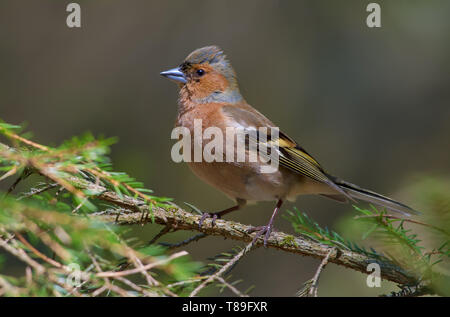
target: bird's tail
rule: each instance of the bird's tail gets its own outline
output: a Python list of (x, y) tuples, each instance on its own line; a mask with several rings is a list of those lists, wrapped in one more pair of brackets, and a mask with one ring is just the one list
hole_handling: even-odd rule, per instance
[(334, 182), (341, 189), (349, 196), (354, 199), (359, 200), (365, 201), (379, 206), (384, 207), (389, 210), (403, 214), (409, 216), (412, 214), (421, 214), (417, 211), (404, 204), (394, 200), (390, 198), (369, 190), (361, 188), (358, 186), (348, 182), (342, 180), (335, 177), (330, 177)]

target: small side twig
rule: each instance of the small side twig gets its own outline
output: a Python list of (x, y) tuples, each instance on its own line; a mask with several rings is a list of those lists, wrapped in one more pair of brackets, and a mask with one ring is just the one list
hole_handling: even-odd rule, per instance
[(154, 244), (156, 241), (164, 235), (170, 232), (172, 228), (169, 226), (165, 226), (161, 231), (152, 238), (153, 239), (148, 242), (148, 245)]
[(157, 266), (163, 265), (173, 260), (173, 259), (189, 254), (185, 251), (181, 251), (170, 256), (166, 259), (165, 259), (151, 263), (141, 267), (137, 267), (137, 268), (124, 271), (113, 271), (96, 273), (98, 277), (108, 277), (125, 276), (134, 274), (139, 273), (143, 271), (147, 271)]
[(15, 235), (25, 246), (37, 256), (46, 262), (58, 268), (64, 268), (64, 265), (48, 257), (35, 248), (18, 232), (16, 232)]
[(181, 241), (177, 243), (170, 244), (170, 243), (161, 242), (160, 245), (167, 247), (171, 249), (176, 248), (187, 245), (188, 244), (192, 242), (197, 241), (208, 236), (207, 234), (203, 233), (199, 233), (185, 240)]
[(7, 191), (6, 195), (8, 195), (16, 188), (19, 183), (27, 178), (33, 173), (31, 169), (29, 168), (25, 168), (21, 174), (16, 180), (9, 188)]
[(219, 278), (224, 272), (228, 271), (228, 269), (232, 267), (247, 253), (251, 250), (253, 246), (253, 242), (251, 243), (250, 243), (243, 249), (232, 259), (226, 264), (218, 271), (214, 274), (213, 274), (203, 282), (196, 288), (190, 293), (189, 297), (193, 297), (197, 295), (201, 290), (214, 280)]
[(249, 297), (248, 295), (241, 292), (239, 290), (229, 283), (224, 279), (221, 277), (219, 276), (215, 279), (224, 285), (231, 291), (236, 295), (240, 297)]
[(34, 188), (29, 191), (30, 192), (25, 193), (16, 200), (19, 200), (37, 195), (54, 188), (58, 186), (58, 184), (56, 183), (50, 183), (52, 184), (47, 184), (47, 185), (40, 188)]
[(320, 275), (324, 268), (328, 263), (328, 261), (331, 255), (336, 249), (337, 248), (331, 248), (321, 262), (314, 275), (313, 278), (305, 283), (305, 287), (298, 293), (300, 297), (301, 296), (316, 297), (318, 296), (318, 283)]

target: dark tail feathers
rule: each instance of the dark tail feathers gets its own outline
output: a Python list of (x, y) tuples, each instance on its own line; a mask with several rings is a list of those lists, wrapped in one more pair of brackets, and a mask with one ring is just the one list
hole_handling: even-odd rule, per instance
[(334, 182), (337, 185), (349, 196), (355, 199), (365, 201), (385, 208), (392, 211), (401, 213), (408, 216), (412, 214), (419, 214), (421, 213), (402, 203), (396, 201), (390, 198), (369, 190), (361, 188), (356, 185), (347, 182), (342, 180), (335, 177), (330, 177)]

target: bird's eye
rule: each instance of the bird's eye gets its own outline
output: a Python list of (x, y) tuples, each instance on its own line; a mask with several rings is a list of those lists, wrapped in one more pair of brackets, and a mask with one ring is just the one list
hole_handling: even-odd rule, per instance
[(202, 69), (198, 69), (196, 72), (197, 75), (199, 76), (203, 76), (205, 73), (206, 72)]

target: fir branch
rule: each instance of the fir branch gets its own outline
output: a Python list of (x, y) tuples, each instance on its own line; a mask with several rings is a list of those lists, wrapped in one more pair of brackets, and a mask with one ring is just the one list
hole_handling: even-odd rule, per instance
[[(153, 211), (156, 223), (171, 227), (175, 230), (184, 230), (199, 231), (208, 235), (221, 236), (235, 240), (249, 242), (253, 240), (254, 234), (247, 234), (251, 226), (221, 219), (217, 219), (214, 227), (211, 226), (211, 219), (206, 219), (201, 229), (198, 224), (202, 216), (189, 213), (178, 207), (162, 207), (154, 206)], [(367, 274), (366, 268), (369, 263), (376, 262), (380, 264), (382, 278), (401, 284), (411, 285), (417, 283), (419, 278), (399, 267), (386, 258), (378, 257), (374, 258), (363, 253), (337, 248), (330, 256), (328, 261)], [(79, 188), (98, 193), (98, 198), (131, 211), (120, 215), (117, 224), (121, 225), (142, 224), (141, 213), (147, 210), (147, 205), (141, 200), (126, 196), (120, 197), (115, 193), (107, 190), (103, 187), (78, 179), (72, 182)], [(296, 237), (282, 232), (273, 232), (268, 241), (268, 247), (292, 253), (319, 258), (324, 258), (332, 247), (326, 244), (301, 236)], [(108, 222), (115, 222), (116, 214), (100, 214), (99, 218)], [(262, 241), (259, 240), (255, 243), (261, 245)]]
[[(12, 140), (14, 149), (0, 142), (0, 167), (4, 172), (2, 179), (20, 174), (14, 186), (33, 173), (43, 176), (54, 185), (44, 190), (36, 188), (24, 195), (31, 201), (41, 201), (44, 206), (56, 205), (58, 211), (42, 213), (41, 209), (6, 201), (6, 213), (1, 209), (0, 216), (12, 222), (1, 226), (8, 238), (1, 240), (1, 246), (24, 261), (39, 272), (44, 272), (68, 294), (86, 294), (86, 288), (58, 284), (57, 277), (46, 268), (51, 265), (53, 270), (59, 270), (59, 274), (67, 273), (66, 263), (76, 252), (62, 245), (60, 240), (70, 240), (72, 235), (58, 232), (57, 228), (63, 228), (64, 221), (72, 223), (77, 217), (78, 230), (90, 228), (97, 220), (122, 225), (154, 223), (165, 226), (155, 240), (171, 230), (188, 230), (201, 232), (186, 243), (211, 235), (220, 236), (250, 244), (216, 272), (204, 279), (193, 279), (191, 275), (187, 279), (173, 284), (195, 281), (193, 285), (200, 283), (190, 295), (196, 295), (201, 289), (214, 280), (219, 280), (225, 287), (232, 288), (221, 280), (221, 276), (239, 260), (251, 247), (255, 234), (249, 234), (251, 226), (217, 218), (213, 227), (211, 219), (206, 219), (203, 225), (199, 228), (200, 215), (190, 213), (169, 202), (168, 198), (149, 195), (151, 191), (125, 173), (113, 172), (107, 155), (113, 139), (96, 140), (90, 135), (72, 139), (58, 147), (50, 147), (39, 144), (20, 135), (16, 126), (0, 123), (0, 132)], [(295, 211), (287, 214), (299, 237), (280, 232), (272, 232), (266, 246), (287, 252), (324, 259), (323, 266), (328, 262), (333, 263), (367, 274), (367, 265), (374, 262), (380, 265), (382, 278), (403, 285), (435, 290), (427, 275), (425, 279), (422, 271), (411, 270), (396, 261), (373, 250), (368, 250), (344, 239), (337, 233), (321, 227), (306, 215)], [(109, 251), (125, 258), (127, 263), (136, 266), (130, 269), (119, 268), (97, 254), (90, 257), (89, 265), (96, 268), (95, 280), (85, 277), (84, 283), (90, 280), (91, 295), (96, 296), (107, 292), (122, 296), (132, 295), (142, 288), (126, 278), (129, 274), (142, 274), (147, 280), (148, 286), (158, 294), (175, 295), (164, 284), (154, 280), (147, 270), (171, 260), (170, 256), (157, 260), (151, 256), (146, 258), (139, 256), (125, 242), (114, 236), (115, 244), (92, 237), (92, 245), (105, 245)], [(428, 255), (423, 253), (416, 237), (403, 227), (403, 220), (372, 215), (369, 211), (363, 211), (366, 220), (375, 221), (374, 225), (367, 235), (377, 232), (406, 245), (421, 262), (436, 252), (441, 255), (449, 254), (445, 244)], [(42, 252), (34, 247), (23, 235), (17, 241), (9, 232), (27, 231), (38, 237), (43, 244), (57, 254), (59, 261), (54, 263)], [(46, 263), (38, 263), (25, 253), (20, 241), (37, 257)], [(8, 285), (8, 281), (1, 279), (2, 288), (14, 293), (19, 289)], [(100, 201), (106, 203), (106, 211), (98, 212)], [(49, 192), (56, 187), (61, 187), (51, 200)], [(121, 282), (121, 286), (113, 285), (110, 279)], [(77, 227), (64, 228), (72, 234)], [(400, 221), (399, 227), (392, 226), (395, 221)], [(8, 208), (15, 209), (16, 213), (8, 212)], [(259, 238), (254, 245), (262, 245)], [(64, 188), (63, 198), (58, 196)], [(53, 287), (52, 292), (62, 293)], [(69, 211), (78, 211), (73, 216)]]

